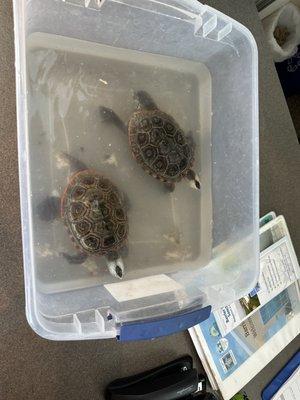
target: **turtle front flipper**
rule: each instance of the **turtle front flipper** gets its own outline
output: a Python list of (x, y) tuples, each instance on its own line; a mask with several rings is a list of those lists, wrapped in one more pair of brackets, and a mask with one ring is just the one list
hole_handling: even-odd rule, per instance
[(58, 218), (60, 214), (60, 198), (56, 196), (47, 196), (43, 201), (38, 204), (37, 209), (37, 213), (40, 219), (41, 220), (47, 222), (51, 222)]
[(99, 109), (102, 123), (103, 122), (109, 123), (113, 124), (126, 134), (127, 134), (127, 127), (126, 125), (120, 118), (112, 109), (102, 106), (99, 107)]
[(60, 254), (71, 264), (83, 264), (86, 260), (88, 257), (88, 255), (84, 253), (80, 253), (73, 255), (68, 254), (63, 252), (63, 253)]
[(145, 91), (141, 90), (134, 93), (134, 99), (137, 103), (137, 107), (140, 109), (151, 110), (159, 109), (158, 108), (156, 104), (150, 95)]
[(123, 261), (121, 257), (119, 257), (118, 253), (114, 252), (111, 252), (106, 256), (107, 264), (108, 269), (111, 275), (119, 279), (121, 279), (124, 277), (125, 269)]
[(201, 188), (201, 183), (199, 177), (193, 170), (189, 169), (186, 174), (186, 177), (189, 181), (190, 182), (190, 186), (194, 189), (200, 190)]

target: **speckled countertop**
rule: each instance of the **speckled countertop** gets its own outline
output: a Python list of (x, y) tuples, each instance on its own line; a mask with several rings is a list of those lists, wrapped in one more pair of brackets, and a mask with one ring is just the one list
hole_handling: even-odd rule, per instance
[[(13, 24), (11, 0), (1, 0), (0, 5), (0, 86), (1, 99), (0, 106), (0, 251), (0, 400), (28, 400), (62, 400), (103, 399), (103, 389), (110, 380), (123, 375), (140, 372), (187, 353), (197, 358), (187, 332), (151, 342), (141, 343), (119, 344), (112, 340), (100, 341), (56, 343), (40, 339), (29, 327), (25, 319), (21, 237), (19, 205), (15, 101), (13, 38)], [(261, 215), (272, 209), (286, 217), (297, 253), (300, 254), (300, 203), (299, 198), (300, 176), (300, 151), (295, 132), (269, 52), (264, 40), (262, 29), (254, 4), (251, 0), (210, 0), (206, 3), (217, 8), (249, 27), (258, 42), (260, 57), (260, 117)], [(294, 341), (253, 381), (247, 387), (248, 392), (253, 400), (260, 398), (259, 393), (264, 386), (294, 352), (299, 344)]]

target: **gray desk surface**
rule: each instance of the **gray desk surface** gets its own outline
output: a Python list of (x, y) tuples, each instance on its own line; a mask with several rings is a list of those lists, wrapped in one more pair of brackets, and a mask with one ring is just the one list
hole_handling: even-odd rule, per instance
[[(19, 208), (15, 106), (14, 62), (13, 45), (13, 26), (11, 1), (0, 0), (0, 91), (1, 95), (0, 112), (0, 230), (1, 237), (0, 261), (0, 399), (6, 400), (27, 399), (64, 400), (103, 399), (102, 390), (110, 380), (124, 375), (138, 372), (155, 366), (187, 353), (192, 354), (201, 369), (201, 367), (187, 333), (177, 334), (170, 337), (147, 343), (117, 344), (114, 340), (67, 343), (50, 342), (37, 337), (31, 330), (25, 321), (21, 238)], [(206, 2), (246, 25), (255, 35), (260, 50), (260, 93), (261, 127), (260, 131), (261, 179), (261, 214), (272, 209), (285, 215), (298, 253), (300, 255), (300, 240), (299, 217), (300, 213), (299, 186), (300, 156), (296, 136), (272, 61), (265, 43), (260, 22), (253, 2), (249, 0), (210, 0)], [(260, 391), (269, 380), (291, 356), (299, 344), (294, 341), (256, 378), (247, 387), (250, 396), (255, 400), (260, 399)]]

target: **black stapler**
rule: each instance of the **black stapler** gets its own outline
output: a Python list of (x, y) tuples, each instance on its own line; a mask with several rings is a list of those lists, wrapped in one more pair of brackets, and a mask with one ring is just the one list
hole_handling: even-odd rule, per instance
[(204, 376), (198, 374), (197, 370), (193, 366), (193, 361), (191, 356), (185, 356), (167, 364), (137, 375), (116, 380), (108, 385), (105, 396), (106, 400), (172, 400), (180, 399), (189, 400), (195, 400), (214, 399), (208, 394), (206, 394), (206, 380)]

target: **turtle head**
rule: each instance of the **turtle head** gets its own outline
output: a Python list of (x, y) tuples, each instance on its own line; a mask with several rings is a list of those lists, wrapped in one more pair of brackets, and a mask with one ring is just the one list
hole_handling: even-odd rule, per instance
[(134, 96), (133, 96), (138, 108), (140, 109), (153, 110), (157, 109), (157, 106), (151, 96), (145, 91), (141, 90), (142, 91), (138, 91), (134, 92)]
[(110, 261), (111, 260), (108, 260), (107, 264), (110, 274), (116, 278), (121, 279), (124, 277), (125, 267), (124, 269), (124, 264), (121, 258), (118, 258), (118, 259)]
[(198, 175), (192, 170), (188, 170), (186, 176), (186, 177), (189, 181), (190, 186), (194, 189), (199, 190), (201, 190), (201, 183)]

